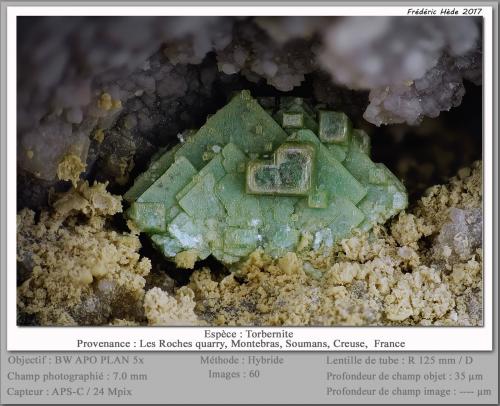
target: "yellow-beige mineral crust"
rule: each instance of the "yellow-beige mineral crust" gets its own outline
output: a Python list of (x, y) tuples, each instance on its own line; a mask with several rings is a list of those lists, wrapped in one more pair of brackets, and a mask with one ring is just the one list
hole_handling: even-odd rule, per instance
[(469, 169), (463, 169), (449, 184), (431, 187), (412, 209), (412, 213), (402, 213), (385, 227), (378, 227), (370, 234), (359, 235), (343, 241), (336, 249), (325, 253), (309, 252), (290, 253), (276, 261), (256, 251), (236, 272), (217, 280), (207, 268), (195, 272), (192, 276), (189, 286), (195, 293), (196, 311), (208, 324), (223, 325), (404, 325), (480, 325), (482, 321), (482, 247), (477, 247), (467, 257), (452, 261), (436, 252), (432, 247), (433, 242), (449, 219), (450, 208), (480, 209), (482, 204), (482, 166), (479, 161)]
[(155, 286), (146, 293), (144, 303), (144, 309), (149, 325), (154, 325), (163, 326), (167, 325), (174, 326), (197, 325), (206, 324), (198, 318), (194, 311), (196, 303), (194, 301), (194, 294), (192, 290), (186, 287), (179, 288), (175, 297)]
[(91, 186), (83, 181), (77, 188), (55, 198), (52, 212), (42, 211), (37, 221), (33, 211), (24, 208), (18, 215), (18, 263), (31, 269), (30, 277), (18, 287), (18, 308), (21, 313), (35, 316), (39, 324), (48, 325), (104, 324), (109, 317), (134, 320), (137, 316), (137, 310), (142, 308), (145, 281), (144, 276), (149, 273), (151, 266), (149, 259), (139, 257), (140, 242), (137, 235), (113, 231), (107, 226), (106, 219), (122, 210), (121, 199), (106, 192), (104, 183)]
[(169, 282), (153, 276), (149, 259), (139, 256), (140, 244), (136, 229), (129, 233), (120, 233), (111, 229), (107, 220), (122, 209), (120, 197), (109, 194), (103, 184), (78, 183), (78, 187), (56, 198), (51, 212), (43, 211), (37, 221), (34, 212), (24, 208), (18, 215), (18, 265), (26, 269), (27, 279), (18, 287), (18, 302), (19, 314), (36, 316), (36, 324), (47, 325), (106, 324), (117, 326), (144, 325), (465, 325), (480, 325), (482, 321), (482, 250), (480, 245), (464, 256), (448, 255), (446, 246), (435, 249), (435, 240), (450, 221), (450, 209), (480, 209), (482, 204), (482, 167), (480, 161), (468, 169), (464, 169), (446, 185), (433, 186), (407, 213), (402, 213), (386, 226), (376, 228), (369, 234), (358, 234), (328, 252), (299, 251), (274, 260), (257, 250), (235, 271), (227, 276), (219, 276), (206, 267), (192, 273), (189, 284), (170, 293)]
[(57, 177), (61, 180), (71, 181), (74, 187), (76, 187), (81, 173), (85, 170), (86, 164), (82, 162), (80, 156), (73, 153), (67, 153), (62, 159), (59, 163), (57, 169)]

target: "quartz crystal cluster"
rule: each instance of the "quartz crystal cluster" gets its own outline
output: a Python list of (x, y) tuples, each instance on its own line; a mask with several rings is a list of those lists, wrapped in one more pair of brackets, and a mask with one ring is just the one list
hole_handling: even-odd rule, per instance
[(370, 161), (370, 140), (362, 130), (352, 129), (351, 122), (344, 113), (311, 108), (302, 98), (285, 97), (278, 100), (271, 98), (253, 99), (247, 90), (234, 95), (228, 104), (208, 119), (204, 126), (187, 136), (186, 140), (156, 158), (148, 170), (139, 176), (124, 197), (130, 204), (127, 215), (136, 228), (149, 234), (154, 244), (168, 258), (173, 258), (179, 267), (193, 268), (196, 261), (212, 255), (225, 264), (237, 263), (259, 247), (272, 257), (307, 248), (318, 249), (332, 246), (336, 242), (352, 234), (354, 229), (369, 230), (374, 224), (382, 223), (407, 206), (407, 195), (404, 186), (384, 165)]
[(441, 112), (460, 105), (465, 91), (463, 80), (467, 79), (476, 84), (481, 84), (481, 28), (479, 19), (468, 17), (443, 18), (425, 17), (421, 18), (409, 17), (348, 17), (335, 24), (330, 24), (323, 31), (323, 48), (318, 57), (323, 68), (332, 75), (336, 83), (344, 85), (351, 89), (369, 89), (369, 104), (364, 114), (366, 120), (376, 125), (406, 122), (411, 125), (418, 125), (424, 117), (437, 117)]
[(315, 99), (348, 112), (352, 118), (364, 113), (365, 120), (376, 125), (398, 123), (419, 124), (424, 117), (434, 117), (461, 104), (465, 92), (464, 79), (480, 85), (482, 74), (482, 18), (470, 17), (231, 17), (24, 17), (19, 20), (18, 51), (19, 58), (17, 115), (19, 180), (19, 206), (34, 208), (47, 205), (49, 187), (62, 186), (59, 181), (77, 181), (83, 171), (83, 177), (109, 183), (110, 187), (127, 185), (131, 171), (139, 169), (154, 149), (170, 144), (180, 128), (197, 126), (210, 106), (217, 102), (219, 94), (234, 88), (268, 85), (279, 91), (288, 91), (313, 85)]
[(434, 247), (436, 258), (442, 257), (453, 263), (470, 257), (482, 244), (482, 237), (483, 217), (481, 208), (462, 209), (453, 207), (449, 211), (449, 216), (450, 222), (444, 224), (436, 240)]

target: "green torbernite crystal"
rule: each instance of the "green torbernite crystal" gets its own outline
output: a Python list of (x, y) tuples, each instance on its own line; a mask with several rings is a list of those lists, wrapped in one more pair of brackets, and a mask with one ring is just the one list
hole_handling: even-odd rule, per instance
[(165, 152), (152, 163), (149, 169), (138, 177), (124, 197), (131, 205), (126, 214), (140, 230), (148, 234), (158, 249), (167, 257), (175, 260), (179, 266), (192, 267), (195, 261), (212, 255), (225, 264), (237, 263), (259, 247), (272, 256), (279, 256), (306, 246), (312, 249), (330, 247), (339, 240), (350, 236), (355, 229), (368, 230), (376, 223), (383, 223), (407, 206), (407, 194), (403, 185), (383, 164), (370, 161), (370, 138), (361, 130), (352, 129), (351, 121), (344, 113), (323, 110), (315, 111), (302, 98), (282, 97), (278, 105), (268, 98), (260, 101), (266, 110), (246, 91), (241, 91), (228, 104), (208, 119), (205, 125), (188, 137), (186, 141)]

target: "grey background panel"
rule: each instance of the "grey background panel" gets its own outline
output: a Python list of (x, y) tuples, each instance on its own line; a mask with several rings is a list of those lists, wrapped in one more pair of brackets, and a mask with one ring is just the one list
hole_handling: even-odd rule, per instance
[[(497, 361), (492, 353), (365, 353), (361, 354), (351, 353), (282, 353), (278, 354), (248, 353), (212, 353), (208, 354), (180, 353), (102, 353), (98, 354), (82, 353), (43, 354), (42, 358), (32, 353), (18, 353), (7, 358), (7, 376), (3, 375), (2, 400), (9, 403), (142, 403), (358, 403), (443, 403), (456, 404), (497, 403)], [(38, 364), (20, 365), (27, 359), (39, 360)]]

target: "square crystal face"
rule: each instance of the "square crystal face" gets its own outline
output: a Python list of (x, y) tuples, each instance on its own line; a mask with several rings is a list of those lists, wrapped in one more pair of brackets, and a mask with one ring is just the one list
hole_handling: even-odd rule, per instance
[(302, 113), (283, 113), (282, 124), (283, 128), (303, 128), (304, 126), (304, 117)]
[(302, 196), (307, 196), (311, 189), (313, 181), (313, 173), (315, 154), (315, 147), (308, 143), (288, 142), (281, 145), (276, 151), (271, 160), (258, 160), (250, 161), (247, 166), (246, 181), (246, 187), (247, 193), (254, 194), (279, 195)]
[(162, 232), (166, 231), (166, 208), (164, 203), (142, 202), (134, 202), (129, 209), (127, 213), (130, 218), (134, 220), (135, 223), (141, 230), (149, 232)]
[(349, 118), (343, 112), (325, 111), (319, 111), (319, 138), (324, 143), (344, 144), (348, 142), (348, 137), (350, 132), (351, 126)]

